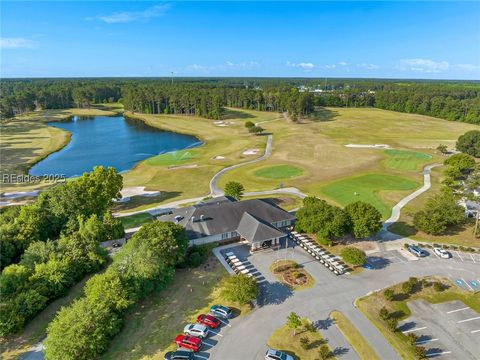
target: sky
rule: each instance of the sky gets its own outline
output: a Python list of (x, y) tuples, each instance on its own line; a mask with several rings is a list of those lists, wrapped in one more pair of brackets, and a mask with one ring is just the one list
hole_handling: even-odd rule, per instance
[(316, 77), (457, 79), (480, 80), (480, 2), (389, 1), (375, 2), (322, 2), (228, 2), (84, 1), (80, 2), (68, 1), (45, 2), (1, 1), (0, 62), (1, 77), (62, 77), (171, 76), (205, 76)]

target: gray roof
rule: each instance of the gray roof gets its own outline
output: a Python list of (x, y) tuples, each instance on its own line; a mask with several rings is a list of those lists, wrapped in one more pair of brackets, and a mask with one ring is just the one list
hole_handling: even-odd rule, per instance
[(242, 217), (236, 231), (245, 239), (252, 243), (259, 242), (275, 238), (283, 237), (285, 234), (270, 224), (255, 217), (249, 213), (245, 212)]
[[(295, 216), (271, 203), (260, 199), (254, 199), (242, 201), (232, 201), (225, 197), (211, 199), (207, 202), (197, 204), (187, 207), (174, 210), (172, 214), (159, 216), (157, 220), (175, 222), (185, 227), (189, 239), (193, 239), (230, 232), (236, 231), (243, 214), (246, 212), (263, 221), (270, 224), (284, 220), (294, 220)], [(176, 220), (177, 215), (181, 217), (178, 222)], [(200, 221), (203, 215), (204, 220)]]

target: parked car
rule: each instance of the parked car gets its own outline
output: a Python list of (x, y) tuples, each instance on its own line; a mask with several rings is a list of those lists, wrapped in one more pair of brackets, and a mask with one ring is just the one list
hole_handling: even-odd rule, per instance
[(291, 356), (283, 352), (276, 350), (272, 349), (268, 349), (265, 356), (265, 360), (293, 360), (295, 359)]
[(225, 306), (219, 305), (213, 305), (210, 309), (210, 313), (214, 316), (216, 316), (227, 319), (231, 318), (233, 315), (233, 313), (231, 309)]
[(178, 350), (176, 351), (171, 351), (166, 353), (164, 357), (164, 360), (194, 360), (195, 358), (193, 351), (189, 350)]
[(423, 257), (427, 256), (428, 253), (424, 250), (417, 246), (411, 245), (408, 246), (408, 251), (418, 257)]
[(208, 336), (209, 329), (205, 325), (199, 324), (189, 324), (184, 327), (184, 333), (192, 336), (199, 337), (200, 339), (204, 338)]
[(202, 344), (202, 340), (199, 338), (189, 335), (180, 334), (175, 338), (175, 342), (179, 348), (189, 349), (193, 351), (194, 352), (198, 352)]
[(220, 320), (211, 315), (207, 314), (202, 314), (197, 317), (197, 322), (206, 326), (207, 326), (212, 329), (216, 329), (220, 324)]
[(447, 259), (451, 257), (451, 254), (447, 251), (441, 248), (437, 247), (435, 247), (434, 250), (435, 254), (439, 256), (441, 258)]

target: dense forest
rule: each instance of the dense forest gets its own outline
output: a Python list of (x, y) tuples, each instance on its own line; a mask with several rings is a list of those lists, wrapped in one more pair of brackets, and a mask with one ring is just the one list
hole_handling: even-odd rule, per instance
[(194, 115), (215, 119), (221, 118), (225, 106), (265, 111), (288, 112), (289, 116), (294, 119), (311, 114), (317, 106), (358, 107), (374, 107), (402, 112), (422, 114), (452, 120), (480, 124), (480, 83), (475, 81), (440, 81), (333, 79), (329, 80), (313, 79), (223, 78), (177, 78), (173, 79), (157, 78), (100, 78), (92, 79), (3, 79), (0, 85), (0, 118), (9, 118), (19, 114), (37, 109), (51, 109), (73, 107), (88, 107), (94, 104), (121, 101), (126, 109), (134, 112)]

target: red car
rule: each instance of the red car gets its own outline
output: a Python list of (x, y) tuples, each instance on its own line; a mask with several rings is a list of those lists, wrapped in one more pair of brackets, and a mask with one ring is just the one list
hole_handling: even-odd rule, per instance
[(208, 328), (216, 329), (220, 324), (220, 320), (211, 315), (207, 315), (203, 314), (197, 317), (197, 322), (204, 325), (210, 327)]
[(198, 338), (193, 336), (181, 334), (175, 338), (175, 343), (176, 343), (178, 347), (192, 350), (194, 352), (198, 352), (200, 348), (202, 343), (201, 339)]

